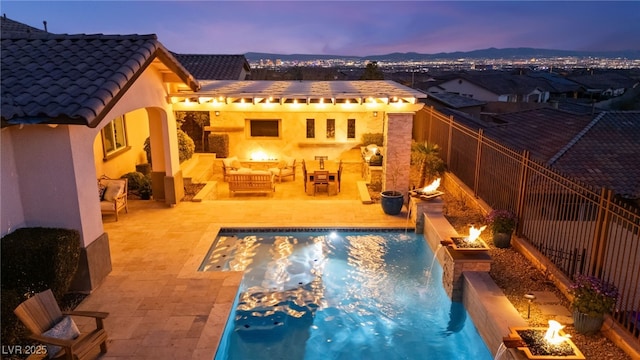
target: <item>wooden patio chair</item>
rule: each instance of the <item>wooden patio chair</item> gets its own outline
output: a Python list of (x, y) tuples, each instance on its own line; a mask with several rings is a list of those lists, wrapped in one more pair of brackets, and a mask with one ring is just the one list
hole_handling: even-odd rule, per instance
[(327, 190), (327, 193), (329, 193), (329, 183), (330, 181), (329, 176), (329, 172), (325, 170), (316, 170), (315, 172), (314, 170), (313, 187), (314, 185), (313, 192), (314, 197), (319, 186), (326, 186)]
[[(92, 350), (98, 345), (102, 354), (107, 352), (107, 341), (108, 337), (103, 325), (103, 319), (109, 315), (105, 312), (76, 311), (61, 312), (52, 291), (48, 289), (35, 295), (21, 303), (14, 311), (18, 318), (30, 332), (29, 338), (45, 344), (49, 353), (49, 357), (63, 357), (68, 360), (79, 359), (84, 359), (93, 354)], [(70, 316), (95, 317), (96, 329), (90, 332), (81, 334)]]
[(305, 194), (307, 191), (307, 183), (308, 177), (305, 160), (303, 158), (302, 162), (302, 166), (304, 179), (304, 186)]
[(337, 184), (337, 191), (340, 192), (341, 186), (341, 181), (343, 170), (343, 163), (342, 158), (339, 162), (338, 170), (337, 177), (338, 175)]

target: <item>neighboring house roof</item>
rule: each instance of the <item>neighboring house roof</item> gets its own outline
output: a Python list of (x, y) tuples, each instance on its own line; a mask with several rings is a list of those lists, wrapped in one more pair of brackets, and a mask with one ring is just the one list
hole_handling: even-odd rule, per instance
[(546, 162), (569, 142), (578, 133), (586, 127), (591, 120), (591, 115), (578, 115), (551, 108), (536, 109), (497, 115), (493, 117), (500, 126), (486, 127), (484, 131), (485, 136), (492, 138), (516, 150), (528, 150), (532, 158), (541, 162)]
[(240, 77), (245, 73), (249, 73), (251, 69), (249, 63), (244, 55), (211, 55), (189, 54), (180, 54), (172, 53), (180, 62), (197, 80), (246, 80)]
[(596, 116), (590, 126), (580, 133), (570, 142), (568, 146), (551, 159), (551, 166), (579, 181), (597, 187), (605, 187), (612, 190), (615, 194), (628, 199), (640, 199), (640, 163), (637, 158), (640, 153), (640, 112), (605, 112)]
[(481, 128), (485, 137), (495, 140), (516, 151), (528, 150), (531, 158), (539, 162), (544, 163), (571, 178), (596, 189), (603, 187), (610, 189), (617, 195), (627, 199), (640, 199), (640, 163), (636, 160), (640, 151), (640, 112), (610, 112), (578, 114), (551, 108), (536, 109), (493, 116), (495, 122), (491, 123), (478, 120), (451, 109), (439, 109), (444, 115), (453, 115), (456, 122), (460, 123), (476, 131)]
[(528, 94), (537, 89), (546, 90), (548, 86), (546, 83), (538, 79), (532, 78), (525, 75), (514, 75), (509, 73), (499, 72), (487, 74), (481, 73), (468, 73), (460, 75), (459, 78), (463, 79), (487, 90), (497, 95), (518, 94), (516, 95)]
[(618, 73), (612, 72), (589, 75), (570, 76), (567, 78), (581, 85), (588, 90), (595, 90), (604, 91), (608, 89), (628, 89), (633, 87), (639, 82), (628, 77)]
[(580, 90), (581, 86), (575, 82), (554, 73), (542, 72), (530, 72), (526, 75), (535, 79), (540, 79), (546, 83), (546, 87), (550, 92), (558, 94), (572, 92), (576, 92)]
[(606, 110), (597, 106), (588, 99), (559, 99), (554, 102), (552, 101), (553, 104), (557, 104), (558, 109), (576, 114), (580, 114), (585, 115), (591, 114), (591, 115), (599, 113)]
[(433, 100), (434, 99), (443, 104), (451, 108), (463, 108), (470, 107), (479, 106), (487, 104), (487, 102), (475, 99), (469, 97), (451, 93), (429, 93), (428, 97)]
[(472, 116), (465, 112), (446, 107), (442, 107), (437, 109), (438, 112), (444, 115), (449, 116), (453, 116), (455, 122), (462, 124), (474, 131), (477, 131), (482, 128), (483, 130), (489, 126), (495, 126), (484, 121), (476, 118)]
[(1, 115), (2, 127), (17, 124), (76, 124), (96, 127), (113, 106), (146, 68), (158, 59), (194, 91), (199, 88), (198, 82), (192, 76), (153, 35), (90, 35), (82, 34), (74, 35), (43, 33), (13, 33), (1, 33)]
[(28, 33), (48, 33), (45, 31), (7, 18), (6, 15), (1, 17), (0, 22), (0, 32), (3, 37), (10, 34), (17, 33), (23, 34)]

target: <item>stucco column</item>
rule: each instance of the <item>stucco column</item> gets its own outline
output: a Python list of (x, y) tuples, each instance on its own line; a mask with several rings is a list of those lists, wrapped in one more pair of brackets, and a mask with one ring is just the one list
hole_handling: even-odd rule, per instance
[(408, 192), (410, 184), (410, 163), (413, 117), (413, 113), (387, 113), (387, 117), (384, 123), (384, 142), (383, 177), (383, 190), (396, 190), (405, 194)]

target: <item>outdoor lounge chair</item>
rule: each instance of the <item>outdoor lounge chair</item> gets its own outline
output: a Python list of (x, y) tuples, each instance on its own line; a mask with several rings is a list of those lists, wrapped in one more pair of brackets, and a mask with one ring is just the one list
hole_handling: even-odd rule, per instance
[[(35, 295), (21, 303), (14, 311), (18, 318), (30, 332), (29, 337), (46, 345), (51, 357), (63, 357), (69, 360), (86, 358), (93, 354), (92, 350), (98, 345), (102, 353), (107, 353), (107, 334), (103, 326), (103, 319), (107, 317), (108, 313), (103, 312), (75, 311), (61, 312), (52, 291), (48, 289)], [(71, 318), (70, 316), (94, 317), (96, 321), (96, 329), (90, 332), (80, 334), (77, 327)]]
[(295, 182), (296, 162), (295, 158), (290, 159), (284, 159), (278, 163), (277, 167), (271, 168), (269, 170), (278, 180), (278, 182), (281, 182), (283, 177), (291, 176)]
[(118, 221), (118, 214), (123, 208), (127, 214), (128, 212), (128, 178), (113, 179), (104, 175), (98, 179), (98, 184), (100, 200), (101, 214), (115, 214), (115, 220)]

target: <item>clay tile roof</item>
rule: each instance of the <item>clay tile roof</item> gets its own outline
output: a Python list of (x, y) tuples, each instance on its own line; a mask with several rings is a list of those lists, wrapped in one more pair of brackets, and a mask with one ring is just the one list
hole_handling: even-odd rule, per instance
[(495, 122), (492, 127), (485, 128), (485, 136), (492, 138), (516, 150), (528, 150), (532, 158), (542, 162), (546, 162), (566, 145), (578, 133), (587, 126), (592, 119), (590, 115), (580, 115), (550, 108), (537, 109), (510, 113), (494, 116)]
[(640, 149), (640, 112), (635, 111), (631, 112), (605, 112), (598, 115), (593, 119), (591, 126), (569, 143), (566, 149), (557, 155), (552, 166), (575, 179), (598, 188), (603, 187), (613, 190), (615, 194), (627, 199), (640, 199), (640, 163), (637, 159)]
[(74, 35), (45, 33), (3, 32), (1, 36), (1, 118), (3, 127), (14, 124), (29, 123), (64, 124), (77, 124), (95, 127), (137, 78), (155, 58), (159, 59), (195, 91), (199, 88), (198, 83), (157, 39), (156, 35), (90, 35), (82, 34)]
[(246, 80), (241, 78), (242, 72), (250, 72), (250, 65), (244, 55), (211, 55), (189, 54), (180, 54), (172, 53), (180, 62), (197, 80)]
[(0, 19), (0, 32), (4, 36), (8, 34), (21, 33), (19, 34), (40, 33), (46, 33), (46, 31), (15, 21), (10, 19), (3, 15)]
[(455, 108), (461, 108), (484, 105), (488, 102), (485, 101), (478, 100), (472, 98), (451, 93), (429, 93), (428, 96), (450, 107)]

